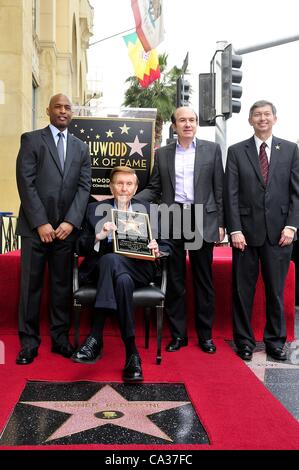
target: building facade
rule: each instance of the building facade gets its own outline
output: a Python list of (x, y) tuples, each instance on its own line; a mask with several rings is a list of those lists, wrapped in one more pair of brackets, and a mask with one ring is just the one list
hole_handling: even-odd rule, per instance
[(0, 211), (9, 211), (17, 214), (19, 203), (15, 178), (15, 164), (20, 142), (20, 137), (23, 132), (46, 126), (48, 122), (46, 111), (50, 97), (54, 94), (61, 92), (70, 96), (74, 104), (81, 105), (87, 101), (87, 86), (86, 82), (87, 66), (87, 57), (86, 52), (92, 32), (93, 9), (87, 0), (0, 0), (0, 168)]

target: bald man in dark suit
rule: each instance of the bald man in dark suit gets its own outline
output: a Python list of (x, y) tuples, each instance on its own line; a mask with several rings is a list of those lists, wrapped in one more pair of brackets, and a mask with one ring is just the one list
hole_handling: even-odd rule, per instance
[(284, 346), (286, 339), (286, 326), (284, 312), (284, 287), (292, 252), (292, 245), (299, 222), (299, 153), (297, 144), (272, 136), (272, 128), (277, 119), (275, 105), (265, 100), (254, 103), (250, 110), (249, 121), (254, 130), (254, 137), (229, 147), (225, 176), (225, 203), (227, 227), (233, 249), (233, 304), (234, 338), (237, 348), (237, 354), (244, 360), (250, 360), (256, 344), (251, 324), (251, 313), (260, 264), (265, 286), (266, 302), (266, 323), (264, 331), (264, 340), (267, 354), (277, 360), (287, 360)]
[(40, 304), (45, 267), (48, 262), (50, 289), (50, 329), (52, 341), (52, 352), (60, 354), (65, 357), (70, 357), (74, 351), (69, 341), (70, 311), (73, 247), (77, 231), (81, 225), (89, 198), (91, 174), (88, 146), (68, 132), (67, 128), (72, 118), (72, 106), (69, 98), (61, 93), (51, 98), (47, 112), (50, 119), (50, 125), (43, 129), (23, 134), (21, 138), (21, 145), (17, 159), (16, 177), (21, 203), (17, 228), (17, 232), (21, 237), (21, 288), (19, 310), (19, 335), (22, 348), (16, 360), (17, 364), (23, 365), (31, 363), (37, 355), (40, 342), (39, 325)]
[[(166, 297), (166, 306), (172, 339), (166, 348), (168, 352), (175, 352), (188, 344), (185, 290), (186, 264), (186, 254), (188, 249), (192, 270), (195, 302), (195, 316), (196, 330), (200, 348), (205, 352), (211, 354), (216, 353), (216, 347), (212, 338), (212, 329), (214, 317), (214, 291), (212, 275), (212, 267), (214, 243), (224, 239), (223, 183), (224, 173), (220, 146), (213, 142), (195, 138), (198, 126), (198, 118), (194, 110), (188, 107), (179, 107), (171, 117), (174, 130), (177, 134), (178, 141), (156, 150), (155, 162), (150, 181), (147, 187), (136, 196), (141, 199), (149, 201), (160, 202), (168, 207), (173, 207), (179, 213), (181, 224), (170, 217), (170, 234), (172, 238), (173, 253), (169, 261), (169, 270)], [(188, 220), (190, 220), (190, 234), (194, 232), (194, 244), (187, 231)]]

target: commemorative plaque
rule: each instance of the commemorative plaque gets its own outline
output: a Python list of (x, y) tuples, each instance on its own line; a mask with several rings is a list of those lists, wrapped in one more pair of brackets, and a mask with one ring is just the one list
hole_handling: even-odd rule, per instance
[(114, 252), (128, 257), (149, 260), (155, 260), (155, 256), (153, 250), (150, 250), (147, 246), (152, 238), (151, 229), (148, 214), (137, 212), (123, 211), (115, 209), (112, 209), (112, 220), (118, 229), (113, 234), (113, 244)]

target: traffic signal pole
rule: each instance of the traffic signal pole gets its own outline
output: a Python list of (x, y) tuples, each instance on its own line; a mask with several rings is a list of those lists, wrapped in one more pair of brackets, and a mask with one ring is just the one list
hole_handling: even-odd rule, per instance
[(292, 42), (298, 41), (299, 39), (299, 35), (293, 35), (295, 36), (291, 36), (284, 38), (282, 38), (267, 42), (245, 47), (243, 48), (235, 49), (235, 53), (241, 55), (269, 48), (274, 47)]
[[(226, 162), (227, 145), (226, 138), (226, 118), (231, 117), (229, 116), (225, 117), (222, 111), (221, 93), (222, 93), (221, 87), (222, 77), (222, 66), (221, 62), (222, 58), (222, 51), (225, 49), (228, 43), (225, 41), (218, 41), (216, 44), (216, 52), (214, 56), (215, 80), (215, 113), (216, 117), (215, 120), (215, 142), (219, 144), (221, 148), (224, 167)], [(281, 38), (267, 42), (240, 48), (234, 48), (233, 53), (241, 56), (245, 54), (289, 43), (294, 42), (299, 40), (299, 35), (288, 36), (290, 37)], [(238, 112), (237, 110), (232, 112)]]
[(223, 165), (225, 166), (227, 145), (226, 138), (227, 133), (226, 130), (226, 120), (223, 115), (222, 110), (222, 53), (228, 43), (225, 41), (219, 41), (215, 44), (217, 44), (212, 66), (214, 68), (215, 78), (215, 109), (216, 113), (215, 118), (215, 142), (219, 144), (221, 149)]

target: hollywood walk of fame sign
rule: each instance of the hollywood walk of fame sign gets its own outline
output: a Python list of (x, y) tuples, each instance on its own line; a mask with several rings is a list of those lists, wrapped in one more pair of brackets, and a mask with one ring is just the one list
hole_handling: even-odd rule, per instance
[(209, 439), (197, 416), (183, 384), (137, 384), (133, 387), (126, 384), (86, 382), (51, 383), (47, 382), (29, 381), (26, 386), (5, 427), (0, 437), (0, 445), (20, 446), (24, 445), (85, 444), (171, 444), (179, 443), (196, 444), (209, 444)]
[(126, 211), (111, 209), (112, 219), (117, 228), (117, 230), (113, 232), (113, 244), (114, 252), (128, 257), (149, 260), (155, 260), (154, 252), (147, 247), (152, 237), (151, 229), (148, 215), (145, 213)]
[(109, 184), (110, 180), (109, 177), (111, 170), (114, 166), (128, 166), (136, 171), (139, 181), (139, 190), (141, 190), (147, 185), (153, 163), (154, 149), (154, 134), (155, 120), (147, 118), (106, 118), (84, 117), (74, 117), (69, 127), (69, 131), (74, 135), (88, 144), (91, 158), (92, 178), (92, 182), (91, 195), (110, 195)]

